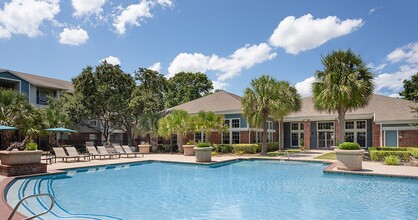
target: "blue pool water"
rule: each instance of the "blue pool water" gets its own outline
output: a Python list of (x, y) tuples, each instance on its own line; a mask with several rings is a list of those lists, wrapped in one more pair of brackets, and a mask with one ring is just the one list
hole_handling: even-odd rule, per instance
[[(15, 205), (20, 197), (35, 193), (52, 193), (56, 199), (56, 205), (53, 210), (45, 219), (54, 219), (58, 217), (69, 219), (418, 219), (418, 180), (351, 175), (323, 174), (324, 164), (318, 163), (292, 162), (249, 160), (218, 166), (209, 166), (156, 162), (72, 170), (65, 174), (44, 176), (17, 180), (8, 188), (6, 198), (11, 205)], [(44, 210), (48, 203), (46, 199), (29, 201), (22, 212), (27, 214)]]

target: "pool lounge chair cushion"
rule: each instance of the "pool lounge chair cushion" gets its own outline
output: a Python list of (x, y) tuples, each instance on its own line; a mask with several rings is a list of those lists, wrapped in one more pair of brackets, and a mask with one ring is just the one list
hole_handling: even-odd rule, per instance
[(142, 157), (144, 157), (144, 154), (139, 152), (132, 152), (132, 151), (128, 145), (122, 145), (123, 150), (127, 153), (130, 154), (135, 154), (135, 158), (136, 156), (137, 155), (142, 154)]
[(85, 160), (91, 161), (90, 160), (90, 156), (92, 155), (88, 154), (89, 155), (85, 154), (79, 154), (76, 149), (75, 147), (70, 146), (65, 148), (66, 149), (69, 156), (79, 157), (84, 159)]
[(53, 148), (54, 154), (55, 152), (55, 157), (59, 159), (60, 157), (62, 160), (63, 161), (68, 162), (68, 159), (77, 159), (78, 162), (80, 160), (80, 156), (68, 156), (65, 152), (63, 148), (59, 147), (55, 148)]

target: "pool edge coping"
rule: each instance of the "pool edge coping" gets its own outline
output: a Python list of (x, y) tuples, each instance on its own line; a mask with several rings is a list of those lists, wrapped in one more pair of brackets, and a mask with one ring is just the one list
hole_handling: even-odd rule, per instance
[[(240, 157), (222, 161), (200, 162), (171, 161), (159, 160), (149, 160), (126, 162), (116, 163), (101, 165), (82, 166), (69, 168), (58, 169), (50, 171), (46, 173), (34, 174), (11, 177), (7, 177), (2, 181), (0, 183), (0, 212), (1, 210), (0, 217), (3, 217), (3, 211), (8, 212), (5, 215), (7, 219), (13, 210), (13, 209), (7, 202), (5, 196), (6, 196), (5, 191), (10, 183), (17, 179), (28, 177), (41, 176), (51, 175), (68, 172), (66, 170), (71, 170), (83, 168), (102, 167), (117, 165), (137, 163), (146, 163), (159, 162), (179, 164), (200, 165), (208, 166), (210, 165), (228, 163), (236, 161), (255, 160), (285, 161), (307, 162), (329, 164), (326, 168), (323, 169), (323, 173), (350, 175), (375, 176), (381, 177), (415, 179), (418, 180), (418, 176), (400, 175), (392, 174), (370, 173), (362, 173), (359, 171), (353, 171), (333, 170), (337, 165), (336, 161), (314, 159), (276, 158), (254, 157)], [(27, 217), (20, 212), (16, 212), (14, 219), (19, 219)]]

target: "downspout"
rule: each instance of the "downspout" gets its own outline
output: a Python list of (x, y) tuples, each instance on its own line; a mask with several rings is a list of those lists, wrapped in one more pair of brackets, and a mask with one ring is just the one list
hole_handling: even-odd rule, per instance
[(380, 147), (382, 147), (383, 140), (383, 136), (382, 123), (380, 123)]

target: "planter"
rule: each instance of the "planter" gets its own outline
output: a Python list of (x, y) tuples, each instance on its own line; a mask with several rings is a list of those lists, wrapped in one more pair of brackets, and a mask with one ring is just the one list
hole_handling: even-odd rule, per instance
[(195, 156), (195, 152), (194, 147), (195, 149), (196, 145), (183, 145), (184, 155), (185, 156)]
[(194, 147), (194, 149), (197, 163), (198, 162), (211, 162), (211, 154), (213, 147)]
[(1, 163), (3, 165), (9, 165), (28, 164), (41, 163), (41, 156), (43, 151), (41, 150), (30, 150), (20, 151), (15, 150), (11, 151), (0, 151)]
[(141, 153), (145, 154), (149, 154), (151, 145), (145, 144), (147, 145), (138, 145), (139, 151)]
[(357, 171), (362, 170), (362, 162), (363, 156), (365, 152), (363, 149), (357, 150), (345, 150), (335, 149), (334, 152), (336, 153), (337, 159), (337, 169), (342, 170)]

